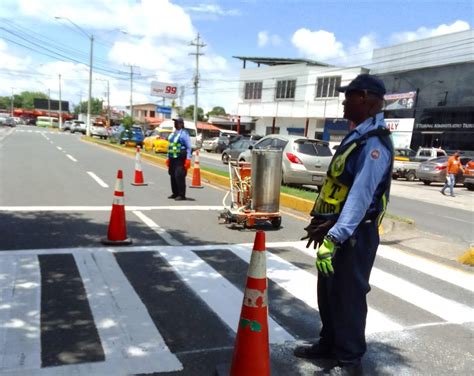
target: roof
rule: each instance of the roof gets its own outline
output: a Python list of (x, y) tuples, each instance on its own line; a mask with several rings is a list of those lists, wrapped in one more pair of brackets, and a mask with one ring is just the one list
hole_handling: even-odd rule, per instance
[(333, 66), (328, 64), (308, 59), (282, 58), (260, 57), (232, 56), (235, 58), (244, 61), (249, 61), (258, 64), (262, 64), (271, 66), (280, 65), (300, 64), (303, 63), (310, 65), (315, 65), (328, 67)]
[(197, 129), (203, 131), (201, 130), (219, 131), (221, 129), (211, 124), (204, 122), (197, 122)]

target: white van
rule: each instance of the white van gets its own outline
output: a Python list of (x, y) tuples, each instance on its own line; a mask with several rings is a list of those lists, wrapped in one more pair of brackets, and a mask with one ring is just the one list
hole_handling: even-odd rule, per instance
[[(197, 137), (197, 130), (195, 125), (194, 122), (184, 120), (184, 128), (188, 131), (191, 141), (191, 146), (194, 151), (197, 147)], [(161, 130), (169, 130), (173, 131), (175, 130), (174, 125), (174, 121), (170, 119), (166, 119), (168, 120), (164, 120), (159, 126), (158, 129)]]

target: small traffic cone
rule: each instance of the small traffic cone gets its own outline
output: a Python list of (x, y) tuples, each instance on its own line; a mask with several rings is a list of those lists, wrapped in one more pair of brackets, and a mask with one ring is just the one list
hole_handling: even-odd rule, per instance
[(247, 280), (234, 350), (230, 376), (263, 376), (270, 375), (270, 357), (269, 348), (268, 315), (267, 283), (266, 270), (265, 232), (261, 231), (257, 231), (254, 243), (253, 250), (247, 275)]
[(201, 184), (200, 168), (199, 161), (199, 150), (196, 150), (195, 153), (194, 163), (193, 174), (192, 183), (189, 188), (204, 188)]
[(144, 183), (144, 179), (142, 170), (141, 165), (141, 159), (140, 146), (137, 146), (136, 150), (135, 165), (135, 171), (134, 182), (130, 184), (137, 186), (146, 186), (149, 184)]
[(102, 240), (101, 242), (106, 245), (127, 245), (132, 243), (131, 239), (127, 238), (125, 211), (124, 197), (123, 182), (123, 174), (122, 170), (118, 170), (115, 188), (111, 214), (108, 229), (107, 238)]

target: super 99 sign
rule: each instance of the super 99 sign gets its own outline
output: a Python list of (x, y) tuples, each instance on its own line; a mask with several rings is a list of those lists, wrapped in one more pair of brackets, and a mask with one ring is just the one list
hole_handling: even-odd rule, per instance
[(151, 95), (166, 98), (173, 98), (173, 99), (178, 97), (178, 87), (174, 84), (152, 81), (151, 84)]

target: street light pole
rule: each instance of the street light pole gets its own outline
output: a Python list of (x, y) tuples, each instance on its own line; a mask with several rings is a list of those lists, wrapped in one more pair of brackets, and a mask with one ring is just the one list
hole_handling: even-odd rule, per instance
[(12, 91), (11, 98), (11, 117), (15, 116), (14, 115), (14, 98), (13, 89), (15, 88), (11, 87), (11, 93)]
[(59, 74), (59, 129), (62, 129), (62, 107), (61, 90), (61, 74)]
[(50, 90), (48, 87), (48, 116), (51, 123), (51, 109), (50, 94)]

